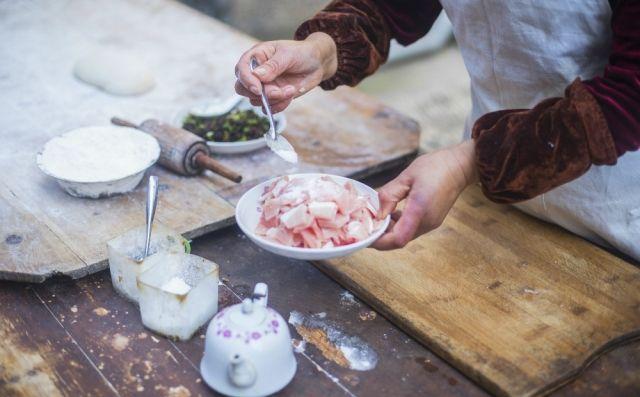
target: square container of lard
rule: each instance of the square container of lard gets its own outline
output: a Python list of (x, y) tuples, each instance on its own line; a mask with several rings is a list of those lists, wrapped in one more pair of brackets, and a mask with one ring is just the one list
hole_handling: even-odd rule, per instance
[(179, 233), (157, 222), (152, 227), (149, 255), (142, 263), (135, 260), (143, 255), (146, 233), (146, 226), (144, 225), (134, 228), (107, 243), (109, 266), (113, 285), (117, 292), (134, 302), (138, 302), (138, 291), (136, 283), (137, 276), (149, 268), (150, 264), (149, 260), (152, 255), (158, 253), (184, 253), (188, 242)]
[(185, 254), (169, 254), (156, 254), (149, 258), (149, 268), (138, 277), (139, 302), (142, 320), (143, 324), (148, 328), (166, 336), (183, 340), (189, 339), (198, 328), (210, 320), (217, 311), (218, 303), (218, 292), (219, 270), (218, 265), (210, 261), (195, 255)]

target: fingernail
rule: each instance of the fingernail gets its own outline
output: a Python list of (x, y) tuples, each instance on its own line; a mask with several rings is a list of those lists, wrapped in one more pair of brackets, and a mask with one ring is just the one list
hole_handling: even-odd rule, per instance
[(281, 94), (281, 90), (276, 88), (270, 90), (268, 94), (269, 97), (277, 96)]
[(291, 95), (295, 92), (295, 88), (294, 87), (289, 85), (284, 88), (284, 93), (286, 96), (290, 96)]
[(305, 87), (301, 87), (298, 91), (300, 92), (298, 93), (302, 93), (306, 92), (306, 88)]
[(250, 88), (250, 89), (254, 94), (259, 95), (261, 94), (260, 90), (257, 86), (253, 85)]
[(254, 70), (254, 71), (256, 74), (262, 76), (266, 74), (266, 70), (264, 68), (260, 67), (259, 67)]

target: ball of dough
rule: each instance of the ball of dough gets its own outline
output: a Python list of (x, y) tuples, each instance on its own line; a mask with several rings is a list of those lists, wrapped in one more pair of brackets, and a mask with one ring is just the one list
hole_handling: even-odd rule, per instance
[(110, 49), (100, 49), (92, 52), (80, 59), (76, 62), (73, 71), (75, 76), (82, 81), (95, 86), (109, 93), (116, 95), (137, 95), (145, 93), (152, 89), (155, 83), (152, 73), (148, 66), (140, 60), (124, 52)]

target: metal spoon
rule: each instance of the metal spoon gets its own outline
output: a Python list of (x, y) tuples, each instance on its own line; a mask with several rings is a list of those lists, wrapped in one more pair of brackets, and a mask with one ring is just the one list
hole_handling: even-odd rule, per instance
[[(277, 140), (277, 134), (271, 109), (266, 96), (264, 85), (262, 85), (261, 96), (262, 103), (269, 120), (270, 125), (269, 134), (272, 140)], [(258, 62), (257, 62), (256, 58), (252, 57), (250, 63), (250, 68), (252, 72), (259, 66)]]
[[(264, 109), (267, 114), (270, 125), (270, 129), (264, 136), (265, 139), (270, 149), (284, 160), (293, 163), (297, 163), (298, 157), (293, 146), (289, 143), (287, 139), (277, 132), (275, 126), (271, 108), (268, 102), (263, 84), (261, 94), (261, 98)], [(259, 65), (256, 59), (252, 57), (250, 63), (250, 68), (252, 71), (259, 66)]]
[(146, 213), (146, 235), (144, 251), (142, 256), (136, 260), (141, 263), (148, 255), (150, 246), (152, 225), (154, 217), (157, 204), (158, 190), (158, 180), (157, 176), (149, 176), (147, 190)]

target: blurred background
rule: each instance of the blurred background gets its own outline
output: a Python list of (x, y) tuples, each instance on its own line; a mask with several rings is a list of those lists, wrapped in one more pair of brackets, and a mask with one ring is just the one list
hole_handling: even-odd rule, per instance
[[(430, 33), (422, 39), (406, 48), (393, 42), (389, 62), (376, 73), (363, 81), (358, 88), (417, 120), (422, 128), (421, 149), (427, 151), (455, 143), (461, 139), (465, 118), (470, 109), (469, 82), (466, 70), (452, 34), (450, 24), (443, 13), (435, 23)], [(186, 4), (261, 40), (291, 39), (298, 25), (321, 9), (330, 0), (181, 0)]]

